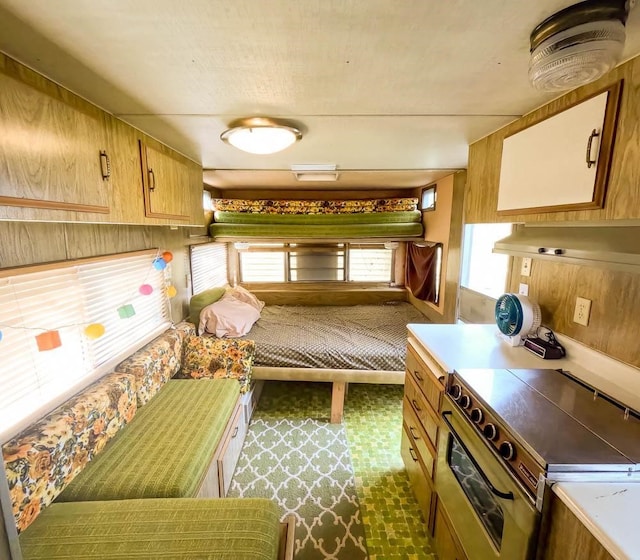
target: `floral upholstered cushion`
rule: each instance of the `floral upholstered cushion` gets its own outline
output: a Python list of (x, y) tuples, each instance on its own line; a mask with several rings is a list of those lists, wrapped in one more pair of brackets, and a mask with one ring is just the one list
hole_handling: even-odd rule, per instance
[(251, 340), (221, 339), (210, 337), (193, 336), (186, 338), (183, 365), (181, 370), (176, 377), (197, 379), (204, 378), (237, 378), (240, 384), (242, 393), (247, 392), (250, 384), (252, 367), (255, 354), (255, 343)]
[(173, 328), (166, 331), (118, 365), (115, 370), (119, 372), (132, 374), (136, 380), (137, 401), (139, 407), (147, 403), (180, 368), (183, 354), (183, 342), (194, 329), (192, 323), (181, 323), (179, 328)]
[(42, 510), (51, 503), (95, 455), (99, 453), (110, 439), (127, 423), (132, 419), (136, 411), (135, 379), (129, 374), (113, 373), (95, 383), (14, 438), (3, 445), (2, 450), (17, 530), (25, 530)]

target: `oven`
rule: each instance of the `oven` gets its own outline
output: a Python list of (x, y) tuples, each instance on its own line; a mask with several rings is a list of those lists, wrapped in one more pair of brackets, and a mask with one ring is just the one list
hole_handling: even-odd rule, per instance
[(534, 557), (540, 514), (536, 508), (534, 498), (504, 464), (495, 448), (487, 444), (465, 415), (454, 403), (449, 395), (445, 394), (442, 407), (442, 431), (439, 437), (436, 483), (438, 498), (457, 531), (457, 535), (467, 555), (470, 560), (528, 560)]

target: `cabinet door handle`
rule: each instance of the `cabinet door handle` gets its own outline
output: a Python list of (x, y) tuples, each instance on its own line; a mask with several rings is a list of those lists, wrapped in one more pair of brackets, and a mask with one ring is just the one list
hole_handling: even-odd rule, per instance
[(600, 133), (594, 128), (588, 139), (586, 151), (586, 159), (587, 167), (590, 168), (596, 164), (596, 159), (591, 160), (592, 143), (594, 138), (600, 136)]
[(425, 380), (423, 378), (416, 369), (412, 372), (414, 373), (414, 377), (421, 383)]
[(414, 427), (412, 425), (409, 429), (410, 433), (414, 440), (418, 440), (421, 439), (419, 435), (415, 433), (416, 431)]
[(100, 150), (99, 154), (100, 158), (101, 172), (103, 180), (107, 180), (111, 177), (111, 172), (110, 159), (108, 155), (105, 150)]
[(149, 191), (154, 191), (156, 187), (156, 183), (155, 176), (154, 172), (152, 168), (148, 168), (149, 184)]
[(418, 460), (418, 458), (413, 448), (410, 447), (409, 450), (409, 452), (414, 462), (417, 462)]
[(231, 437), (232, 439), (236, 437), (238, 433), (239, 428), (240, 427), (236, 426), (233, 433)]
[(414, 399), (412, 399), (411, 403), (413, 407), (417, 412), (421, 412), (421, 409), (418, 405), (417, 401)]

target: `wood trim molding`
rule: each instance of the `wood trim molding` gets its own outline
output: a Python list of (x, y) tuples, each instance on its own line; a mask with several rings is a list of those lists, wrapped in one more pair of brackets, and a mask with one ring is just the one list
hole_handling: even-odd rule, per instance
[(110, 207), (103, 206), (82, 204), (57, 201), (12, 197), (4, 196), (0, 196), (0, 206), (8, 206), (45, 209), (54, 210), (72, 211), (93, 213), (110, 214)]

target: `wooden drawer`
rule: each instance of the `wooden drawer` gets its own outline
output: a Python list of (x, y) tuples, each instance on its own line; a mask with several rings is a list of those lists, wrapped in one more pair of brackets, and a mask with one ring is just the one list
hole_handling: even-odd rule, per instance
[(432, 409), (430, 404), (428, 404), (422, 392), (418, 389), (413, 380), (412, 376), (407, 376), (405, 383), (405, 400), (404, 398), (405, 419), (407, 415), (407, 409), (411, 410), (420, 422), (424, 431), (427, 435), (434, 448), (437, 449), (437, 440), (439, 425), (438, 413)]
[(416, 416), (410, 408), (406, 407), (406, 400), (403, 421), (403, 426), (409, 437), (411, 446), (417, 454), (420, 461), (426, 474), (433, 480), (434, 476), (434, 469), (437, 458), (437, 453), (435, 449), (431, 444), (425, 435), (421, 425)]
[(418, 354), (411, 344), (409, 343), (406, 360), (406, 368), (407, 372), (424, 394), (427, 400), (435, 411), (439, 412), (441, 400), (444, 389), (444, 383), (446, 379), (446, 372), (442, 371), (435, 363), (430, 360), (428, 365)]
[(436, 496), (432, 482), (426, 476), (420, 464), (415, 451), (411, 444), (411, 437), (404, 428), (403, 430), (401, 444), (401, 453), (412, 488), (421, 510), (429, 533), (431, 533), (432, 530)]
[(244, 412), (243, 407), (238, 406), (234, 414), (233, 419), (226, 433), (221, 446), (217, 455), (218, 472), (220, 488), (220, 496), (226, 497), (235, 468), (237, 464), (247, 431), (247, 424), (244, 420)]

